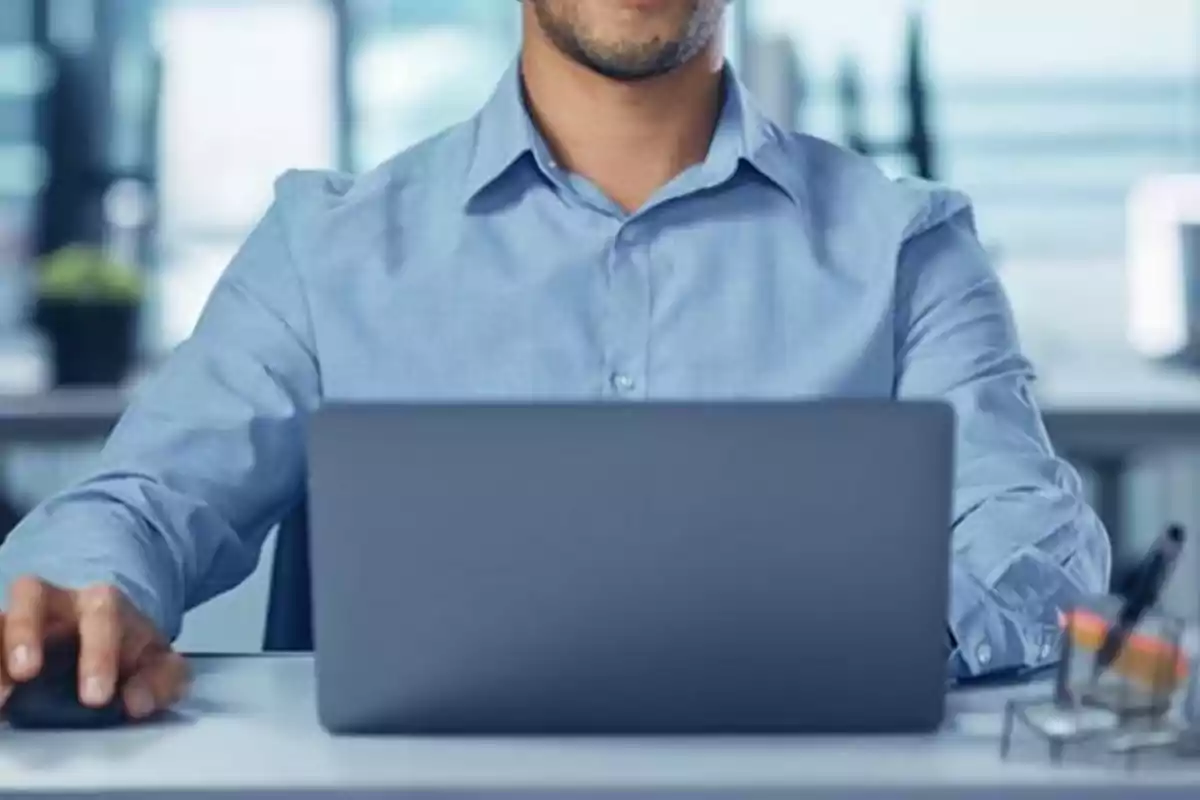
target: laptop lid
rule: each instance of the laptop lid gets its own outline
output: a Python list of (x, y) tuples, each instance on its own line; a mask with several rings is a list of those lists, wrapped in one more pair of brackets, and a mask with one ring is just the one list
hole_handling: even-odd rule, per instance
[(945, 631), (950, 549), (953, 413), (941, 404), (834, 401), (805, 403), (448, 405), (328, 405), (312, 420), (310, 489), (318, 698), (321, 720), (331, 731), (418, 733), (692, 733), (902, 732), (934, 729), (941, 722), (946, 670)]

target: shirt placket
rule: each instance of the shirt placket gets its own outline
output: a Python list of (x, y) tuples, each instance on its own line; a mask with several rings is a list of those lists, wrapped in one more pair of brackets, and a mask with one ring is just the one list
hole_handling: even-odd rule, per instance
[(609, 396), (618, 400), (636, 400), (648, 398), (649, 388), (648, 361), (649, 328), (651, 315), (650, 268), (650, 243), (647, 229), (635, 219), (626, 222), (618, 231), (610, 248), (607, 266), (608, 272), (609, 303), (607, 333), (606, 385)]

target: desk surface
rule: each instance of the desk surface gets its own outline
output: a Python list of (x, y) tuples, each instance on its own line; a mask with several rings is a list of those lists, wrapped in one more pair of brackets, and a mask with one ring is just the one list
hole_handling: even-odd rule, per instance
[(966, 693), (951, 697), (952, 719), (945, 734), (935, 737), (868, 739), (499, 739), (333, 738), (319, 729), (314, 711), (312, 662), (308, 657), (262, 657), (195, 660), (197, 680), (192, 696), (171, 721), (150, 726), (98, 733), (20, 733), (0, 728), (0, 796), (10, 798), (24, 793), (61, 796), (87, 792), (175, 794), (231, 792), (240, 797), (307, 793), (346, 797), (426, 797), (460, 792), (474, 798), (547, 793), (559, 798), (626, 796), (672, 798), (707, 793), (740, 799), (794, 797), (817, 791), (858, 797), (889, 796), (898, 789), (943, 796), (1008, 797), (1026, 790), (1053, 790), (1055, 797), (1093, 797), (1136, 786), (1140, 796), (1200, 797), (1200, 763), (1128, 772), (1112, 767), (1052, 767), (1035, 754), (1007, 764), (998, 757), (999, 710), (1008, 694)]

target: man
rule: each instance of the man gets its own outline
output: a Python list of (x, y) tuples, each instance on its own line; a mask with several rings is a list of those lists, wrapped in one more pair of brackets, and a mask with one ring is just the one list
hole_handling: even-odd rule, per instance
[(1055, 656), (1058, 609), (1106, 585), (1110, 557), (1105, 532), (1080, 497), (1079, 479), (1052, 453), (1030, 391), (1031, 369), (1018, 350), (1006, 300), (975, 235), (970, 208), (962, 196), (923, 185), (890, 182), (868, 161), (811, 138), (784, 132), (759, 117), (723, 63), (720, 41), (726, 0), (525, 0), (523, 54), (480, 114), (359, 179), (330, 174), (289, 174), (280, 180), (274, 205), (221, 279), (193, 336), (137, 396), (91, 477), (35, 510), (0, 552), (0, 586), (8, 589), (3, 644), (6, 686), (37, 674), (45, 636), (78, 628), (83, 644), (80, 693), (88, 704), (109, 700), (118, 674), (133, 675), (122, 696), (131, 713), (141, 717), (178, 699), (186, 682), (183, 662), (169, 647), (184, 611), (238, 584), (254, 570), (266, 532), (298, 499), (303, 485), (305, 419), (325, 398), (568, 397), (595, 399), (855, 396), (944, 399), (955, 405), (959, 425), (951, 633), (957, 648), (952, 667), (964, 675), (1043, 663)]

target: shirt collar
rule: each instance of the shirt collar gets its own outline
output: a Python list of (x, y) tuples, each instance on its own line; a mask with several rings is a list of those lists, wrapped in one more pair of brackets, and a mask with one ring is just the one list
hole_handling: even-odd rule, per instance
[(466, 182), (466, 201), (470, 202), (485, 189), (497, 180), (525, 156), (532, 153), (534, 144), (540, 138), (527, 111), (518, 60), (508, 68), (490, 99), (473, 120), (474, 136), (473, 152)]
[(781, 141), (783, 135), (779, 128), (765, 117), (754, 102), (747, 87), (743, 84), (730, 65), (724, 67), (724, 102), (704, 169), (724, 169), (727, 179), (733, 176), (739, 166), (747, 164), (785, 193), (795, 203), (800, 204), (803, 188), (799, 181), (803, 172), (790, 162), (791, 157)]
[[(506, 71), (494, 93), (474, 120), (474, 150), (467, 176), (465, 201), (469, 203), (528, 156), (532, 157), (542, 171), (548, 171), (551, 165), (549, 149), (528, 113), (518, 59)], [(748, 164), (780, 189), (794, 202), (799, 203), (802, 189), (797, 180), (802, 171), (787, 163), (778, 128), (766, 119), (752, 101), (747, 90), (730, 66), (726, 65), (724, 72), (725, 97), (712, 144), (702, 169), (720, 177), (714, 184), (730, 179), (741, 164)]]

